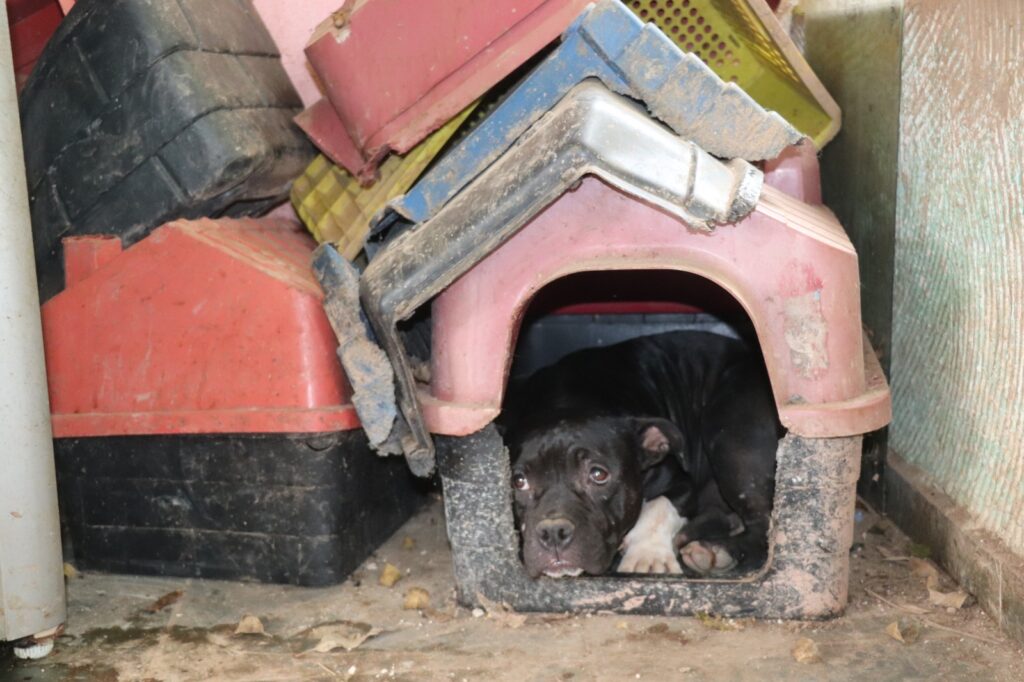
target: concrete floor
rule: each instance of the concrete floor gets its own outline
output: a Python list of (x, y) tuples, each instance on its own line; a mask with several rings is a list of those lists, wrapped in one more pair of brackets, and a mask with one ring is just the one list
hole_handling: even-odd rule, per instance
[[(456, 606), (440, 505), (435, 503), (408, 523), (344, 584), (333, 588), (311, 589), (225, 582), (87, 574), (68, 581), (69, 623), (52, 656), (40, 662), (15, 662), (8, 651), (0, 652), (0, 681), (70, 680), (86, 682), (141, 680), (551, 680), (1014, 680), (1024, 680), (1024, 658), (972, 601), (954, 612), (930, 605), (923, 577), (912, 574), (909, 542), (886, 521), (867, 514), (857, 531), (849, 610), (844, 617), (826, 623), (724, 622), (710, 619), (604, 616), (521, 615), (467, 611)], [(886, 627), (900, 619), (920, 631), (917, 640), (906, 645), (887, 635)], [(403, 610), (403, 603), (410, 588), (427, 590), (431, 606), (423, 610)], [(813, 641), (820, 661), (799, 663), (792, 652), (802, 639)], [(236, 625), (246, 614), (258, 617), (265, 634), (235, 634)], [(400, 567), (402, 578), (391, 588), (378, 584), (387, 563)], [(350, 652), (340, 645), (354, 645), (369, 632), (376, 633)], [(948, 577), (941, 576), (941, 590), (954, 589)]]

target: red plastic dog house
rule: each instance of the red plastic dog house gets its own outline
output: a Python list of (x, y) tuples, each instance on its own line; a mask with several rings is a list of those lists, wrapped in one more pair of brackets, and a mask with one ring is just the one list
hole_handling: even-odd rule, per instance
[(219, 220), (171, 222), (124, 251), (118, 238), (84, 237), (64, 241), (67, 288), (43, 306), (43, 325), (62, 510), (78, 566), (106, 571), (321, 585), (340, 582), (410, 515), (424, 497), (400, 461), (380, 459), (369, 451), (350, 399), (350, 389), (335, 354), (336, 343), (321, 304), (323, 296), (308, 267), (313, 239), (291, 220)]

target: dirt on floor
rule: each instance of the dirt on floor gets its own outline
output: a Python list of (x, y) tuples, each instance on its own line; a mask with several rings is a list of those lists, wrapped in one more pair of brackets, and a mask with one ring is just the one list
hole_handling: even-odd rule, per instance
[(970, 596), (958, 594), (956, 585), (927, 559), (928, 548), (913, 545), (886, 520), (860, 508), (852, 560), (850, 605), (845, 616), (829, 622), (770, 622), (605, 615), (513, 614), (496, 605), (471, 611), (456, 605), (441, 505), (436, 502), (408, 523), (341, 586), (317, 589), (212, 581), (84, 574), (68, 579), (69, 615), (67, 629), (50, 658), (33, 662), (15, 661), (8, 651), (0, 651), (0, 680), (98, 682), (204, 680), (643, 680), (1016, 680), (1024, 680), (1024, 658), (1018, 645), (1006, 639)]

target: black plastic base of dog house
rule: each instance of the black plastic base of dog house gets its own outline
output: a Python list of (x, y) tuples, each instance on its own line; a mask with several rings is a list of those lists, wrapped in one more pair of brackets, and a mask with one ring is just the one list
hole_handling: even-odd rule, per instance
[(478, 605), (485, 599), (522, 611), (571, 612), (613, 612), (633, 614), (688, 615), (710, 613), (733, 617), (817, 619), (838, 615), (846, 605), (856, 483), (859, 469), (861, 437), (810, 439), (788, 434), (780, 443), (777, 455), (776, 495), (770, 537), (770, 557), (767, 565), (759, 574), (736, 580), (693, 580), (660, 576), (554, 578), (529, 579), (519, 557), (519, 539), (514, 526), (508, 454), (495, 428), (490, 426), (468, 437), (438, 437), (438, 466), (441, 477), (459, 601), (466, 606)]
[(411, 516), (426, 498), (430, 483), (412, 476), (401, 457), (382, 458), (371, 451), (361, 429), (347, 432), (304, 435), (275, 434), (142, 436), (58, 439), (55, 443), (63, 528), (78, 568), (122, 573), (244, 580), (312, 586), (340, 583)]

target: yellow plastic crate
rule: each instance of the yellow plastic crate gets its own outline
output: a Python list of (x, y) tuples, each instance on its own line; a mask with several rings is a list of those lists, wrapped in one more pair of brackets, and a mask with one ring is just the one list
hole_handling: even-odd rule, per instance
[(293, 185), (290, 196), (297, 213), (307, 228), (319, 242), (332, 242), (345, 259), (353, 260), (362, 249), (374, 215), (392, 199), (408, 191), (430, 163), (459, 129), (476, 107), (474, 103), (404, 155), (392, 155), (379, 167), (379, 180), (367, 187), (361, 186), (357, 179), (322, 155), (318, 155)]
[(698, 55), (722, 80), (735, 82), (763, 107), (777, 112), (801, 132), (811, 138), (819, 149), (834, 137), (840, 128), (841, 110), (818, 79), (764, 0), (626, 0), (626, 4), (643, 19), (654, 23), (683, 50)]

